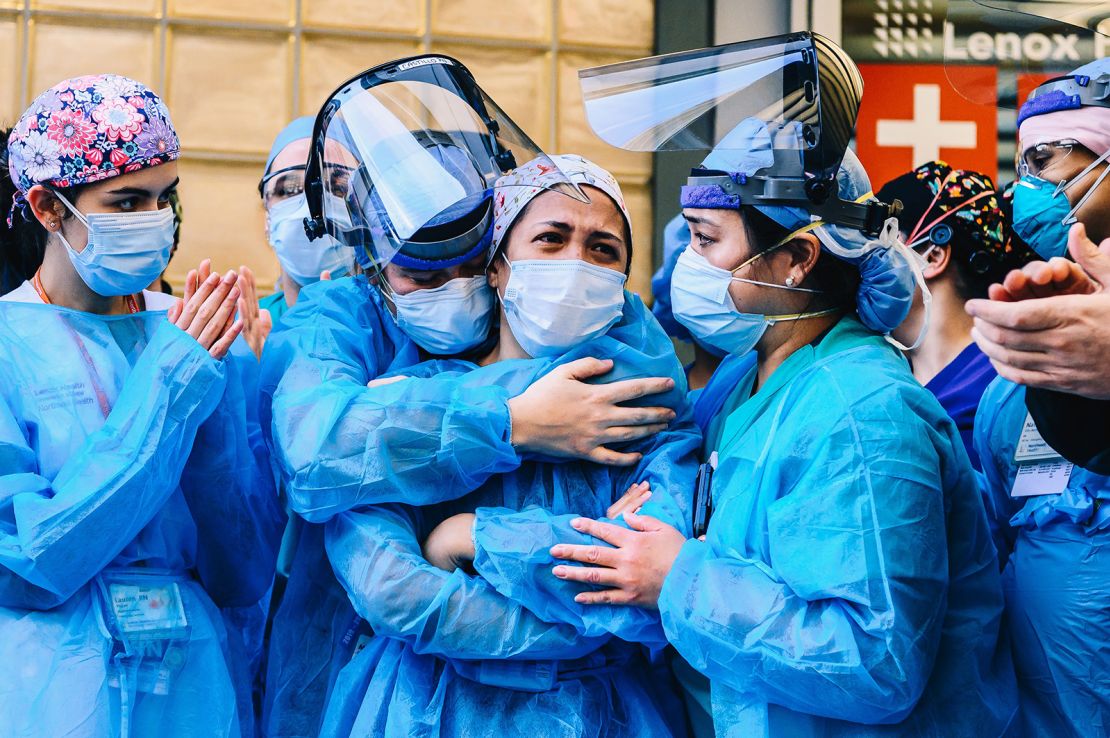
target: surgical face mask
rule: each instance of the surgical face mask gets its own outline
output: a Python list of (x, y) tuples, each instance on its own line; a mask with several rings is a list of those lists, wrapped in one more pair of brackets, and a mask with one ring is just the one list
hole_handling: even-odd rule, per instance
[(544, 357), (561, 355), (573, 347), (602, 335), (617, 322), (623, 312), (625, 275), (610, 269), (578, 260), (553, 259), (547, 260), (520, 260), (509, 263), (510, 274), (502, 300), (508, 325), (522, 349), (532, 357)]
[(85, 248), (78, 253), (59, 231), (58, 236), (65, 246), (72, 265), (80, 277), (93, 292), (104, 297), (135, 294), (152, 284), (164, 271), (170, 259), (173, 246), (174, 216), (172, 208), (166, 207), (151, 211), (81, 214), (61, 193), (55, 193), (58, 198), (88, 229), (88, 238)]
[[(679, 256), (672, 276), (671, 297), (674, 315), (698, 341), (732, 354), (743, 354), (752, 350), (769, 327), (778, 322), (804, 319), (835, 313), (836, 309), (805, 313), (773, 316), (741, 312), (736, 306), (729, 292), (730, 285), (734, 281), (799, 292), (820, 293), (816, 290), (768, 283), (734, 276), (735, 272), (774, 250), (777, 246), (753, 257), (731, 271), (714, 266), (692, 248), (688, 248)], [(792, 233), (784, 243), (796, 235)]]
[(488, 285), (484, 275), (466, 278), (454, 278), (437, 288), (416, 290), (406, 294), (390, 293), (388, 297), (396, 308), (395, 318), (398, 325), (412, 340), (431, 354), (447, 356), (461, 354), (479, 345), (489, 334), (492, 322), (494, 303), (493, 291)]
[(320, 238), (310, 241), (305, 231), (303, 221), (309, 214), (306, 197), (302, 194), (275, 203), (268, 212), (268, 237), (281, 265), (283, 273), (302, 287), (319, 281), (322, 272), (330, 271), (333, 277), (341, 276), (350, 270), (353, 259), (353, 251), (326, 234)]
[(1068, 231), (1071, 225), (1077, 221), (1075, 214), (1091, 196), (1110, 172), (1110, 166), (1104, 168), (1095, 181), (1073, 208), (1064, 193), (1110, 156), (1110, 149), (1071, 179), (1053, 183), (1031, 174), (1023, 174), (1015, 186), (1013, 210), (1013, 230), (1044, 260), (1059, 256), (1066, 256)]

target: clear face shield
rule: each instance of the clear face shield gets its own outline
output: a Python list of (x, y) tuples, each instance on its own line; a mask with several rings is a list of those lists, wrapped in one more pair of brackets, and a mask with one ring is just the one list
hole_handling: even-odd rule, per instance
[(334, 92), (317, 117), (304, 185), (310, 212), (305, 228), (312, 238), (328, 233), (354, 249), (362, 263), (379, 269), (392, 260), (414, 269), (440, 269), (463, 263), (481, 254), (488, 243), (493, 216), (493, 188), (497, 179), (520, 164), (537, 159), (549, 162), (551, 175), (543, 186), (583, 201), (588, 199), (478, 86), (465, 66), (445, 56), (423, 56), (384, 64), (354, 77)]
[(853, 133), (864, 84), (857, 68), (844, 51), (821, 36), (806, 32), (659, 56), (584, 70), (579, 73), (588, 122), (597, 135), (611, 145), (634, 151), (711, 150), (722, 159), (744, 162), (742, 176), (722, 176), (722, 172), (708, 169), (691, 176), (690, 186), (716, 185), (743, 204), (802, 207), (827, 222), (855, 228), (871, 234), (879, 233), (890, 209), (876, 201), (862, 203), (842, 201), (837, 195), (836, 174)]

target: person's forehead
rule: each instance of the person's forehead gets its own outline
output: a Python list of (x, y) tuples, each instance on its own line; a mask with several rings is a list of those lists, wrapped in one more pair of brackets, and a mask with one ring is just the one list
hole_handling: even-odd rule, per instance
[(311, 141), (308, 137), (294, 140), (285, 146), (275, 157), (270, 168), (270, 172), (293, 166), (306, 165), (311, 146)]
[(140, 188), (154, 192), (158, 192), (167, 187), (178, 178), (178, 167), (176, 161), (170, 161), (157, 166), (149, 167), (126, 173), (90, 184), (85, 189), (90, 192), (103, 192), (124, 188)]
[(578, 218), (589, 217), (593, 219), (615, 220), (623, 223), (623, 217), (618, 207), (609, 196), (600, 189), (590, 186), (581, 186), (591, 201), (586, 203), (557, 191), (546, 191), (536, 196), (527, 211), (526, 217), (533, 222), (551, 219), (553, 215), (560, 213), (574, 216)]

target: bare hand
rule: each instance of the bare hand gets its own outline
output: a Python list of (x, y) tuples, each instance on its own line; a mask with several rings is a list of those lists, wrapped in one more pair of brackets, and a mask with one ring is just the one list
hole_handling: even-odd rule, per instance
[[(241, 292), (237, 284), (238, 276), (233, 269), (222, 277), (211, 273), (209, 260), (205, 260), (198, 270), (191, 270), (186, 276), (185, 297), (173, 305), (168, 312), (169, 320), (192, 337), (216, 359), (222, 359), (242, 329), (242, 320), (235, 320), (235, 308)], [(206, 279), (200, 280), (201, 272), (207, 274)]]
[[(1052, 278), (1043, 284), (1017, 290), (1019, 301), (971, 300), (965, 308), (975, 318), (971, 336), (991, 361), (1000, 375), (1019, 384), (1067, 392), (1097, 399), (1110, 399), (1110, 377), (1104, 369), (1110, 359), (1110, 277), (1110, 238), (1097, 247), (1087, 238), (1082, 225), (1078, 224), (1069, 231), (1069, 250), (1077, 262), (1066, 271), (1050, 264), (1041, 266), (1052, 270)], [(1049, 296), (1027, 297), (1027, 292), (1037, 289)], [(1016, 293), (1007, 287), (1007, 295), (1012, 297)], [(1081, 270), (1083, 277), (1077, 277), (1075, 270)]]
[(575, 601), (581, 604), (635, 605), (655, 609), (663, 583), (687, 539), (680, 531), (652, 517), (625, 513), (624, 518), (632, 530), (617, 525), (581, 518), (570, 521), (576, 530), (607, 542), (613, 546), (559, 544), (549, 551), (554, 558), (583, 563), (588, 566), (557, 565), (553, 569), (553, 575), (565, 580), (612, 587), (604, 590), (582, 592), (575, 596)]
[(438, 568), (449, 571), (467, 567), (475, 559), (475, 551), (473, 541), (473, 530), (475, 515), (471, 513), (462, 513), (448, 518), (435, 527), (424, 542), (422, 549), (426, 560)]
[(583, 358), (557, 367), (534, 383), (520, 395), (508, 401), (512, 423), (512, 443), (517, 449), (557, 457), (582, 459), (609, 465), (630, 466), (641, 460), (639, 453), (621, 453), (608, 449), (604, 445), (642, 439), (664, 430), (676, 414), (671, 409), (663, 407), (620, 407), (621, 403), (674, 389), (674, 380), (668, 377), (633, 379), (607, 384), (589, 384), (582, 380), (605, 374), (612, 369), (612, 360)]
[(644, 481), (630, 486), (623, 496), (611, 505), (607, 510), (605, 517), (612, 520), (617, 518), (625, 512), (638, 513), (651, 496), (650, 483)]
[(248, 345), (257, 358), (261, 358), (265, 342), (272, 329), (272, 318), (269, 310), (260, 308), (256, 288), (253, 272), (246, 266), (241, 266), (239, 270), (239, 284), (242, 290), (242, 295), (238, 302), (238, 309), (239, 315), (243, 322), (243, 335)]

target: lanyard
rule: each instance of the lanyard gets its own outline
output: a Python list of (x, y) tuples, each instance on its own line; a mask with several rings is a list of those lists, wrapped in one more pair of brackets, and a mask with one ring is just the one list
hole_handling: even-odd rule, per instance
[[(32, 284), (38, 295), (47, 306), (53, 304), (42, 285), (40, 276), (41, 270), (41, 266), (32, 277)], [(126, 295), (125, 299), (129, 313), (134, 314), (139, 312), (139, 306), (134, 295)]]
[[(89, 374), (91, 384), (100, 409), (105, 419), (107, 419), (111, 409), (106, 392), (101, 384), (91, 356), (84, 341), (78, 333), (68, 322), (63, 321), (74, 340), (82, 359), (85, 364)], [(40, 276), (41, 267), (35, 274), (32, 280), (32, 285), (45, 304), (49, 305), (53, 304), (42, 286)], [(126, 299), (129, 312), (133, 314), (139, 312), (139, 307), (133, 295), (127, 295)]]

